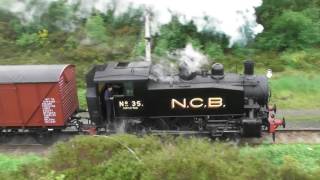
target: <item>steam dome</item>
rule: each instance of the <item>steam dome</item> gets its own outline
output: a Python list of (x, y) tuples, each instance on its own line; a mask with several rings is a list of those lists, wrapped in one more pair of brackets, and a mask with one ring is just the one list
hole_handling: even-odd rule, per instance
[(224, 69), (223, 65), (219, 63), (216, 63), (212, 65), (211, 73), (213, 78), (216, 79), (220, 79), (224, 77)]

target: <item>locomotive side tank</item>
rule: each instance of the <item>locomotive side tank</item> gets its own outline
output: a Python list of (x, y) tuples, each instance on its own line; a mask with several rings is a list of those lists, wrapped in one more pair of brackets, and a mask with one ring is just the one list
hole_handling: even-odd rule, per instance
[[(121, 120), (126, 122), (128, 131), (149, 131), (179, 133), (187, 132), (202, 133), (207, 133), (214, 137), (223, 136), (230, 134), (239, 134), (243, 136), (253, 136), (257, 137), (261, 135), (261, 128), (268, 125), (268, 111), (267, 106), (269, 98), (268, 82), (266, 77), (260, 76), (254, 74), (254, 64), (251, 60), (244, 63), (244, 74), (224, 73), (224, 69), (222, 64), (213, 64), (211, 71), (189, 74), (183, 73), (183, 68), (180, 68), (180, 74), (168, 75), (168, 80), (164, 81), (153, 77), (151, 70), (152, 66), (151, 62), (141, 61), (127, 63), (119, 62), (112, 62), (105, 65), (96, 66), (87, 74), (87, 98), (89, 114), (93, 122), (99, 127), (106, 127), (106, 123), (119, 123)], [(106, 121), (106, 106), (103, 97), (107, 85), (113, 86), (114, 92), (112, 122)]]

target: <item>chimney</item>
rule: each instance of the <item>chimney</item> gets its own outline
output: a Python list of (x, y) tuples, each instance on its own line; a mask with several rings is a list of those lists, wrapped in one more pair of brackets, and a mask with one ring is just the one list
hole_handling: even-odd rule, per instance
[(145, 38), (146, 42), (145, 53), (145, 60), (147, 61), (151, 61), (151, 34), (150, 17), (150, 12), (147, 12), (145, 16)]

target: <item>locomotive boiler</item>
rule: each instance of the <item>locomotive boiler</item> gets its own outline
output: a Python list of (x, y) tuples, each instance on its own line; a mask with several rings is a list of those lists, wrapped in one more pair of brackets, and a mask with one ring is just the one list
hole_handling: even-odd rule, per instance
[[(87, 84), (87, 97), (88, 109), (92, 122), (99, 128), (104, 128), (111, 131), (116, 129), (117, 124), (124, 123), (126, 126), (125, 130), (129, 132), (155, 132), (159, 133), (163, 132), (172, 134), (193, 133), (208, 134), (213, 137), (218, 137), (232, 135), (237, 135), (255, 137), (261, 136), (262, 128), (264, 126), (268, 127), (270, 118), (269, 113), (270, 109), (268, 105), (270, 92), (269, 94), (268, 80), (266, 76), (254, 74), (254, 61), (244, 61), (244, 74), (225, 73), (223, 65), (218, 63), (212, 65), (211, 70), (191, 73), (184, 73), (184, 69), (181, 67), (179, 73), (169, 75), (166, 81), (155, 78), (152, 73), (152, 63), (147, 61), (134, 61), (132, 62), (113, 62), (103, 65), (97, 65), (88, 73), (86, 78)], [(112, 115), (110, 121), (108, 118), (107, 106), (103, 96), (108, 86), (113, 86)]]

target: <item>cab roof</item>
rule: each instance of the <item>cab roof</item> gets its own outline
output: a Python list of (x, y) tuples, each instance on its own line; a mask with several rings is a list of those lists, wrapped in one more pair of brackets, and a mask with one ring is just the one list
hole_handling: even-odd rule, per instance
[(148, 80), (149, 78), (150, 72), (151, 62), (143, 61), (135, 61), (133, 62), (111, 62), (105, 65), (107, 66), (100, 71), (96, 71), (94, 77), (94, 81), (97, 82), (105, 82), (126, 81), (139, 81)]

